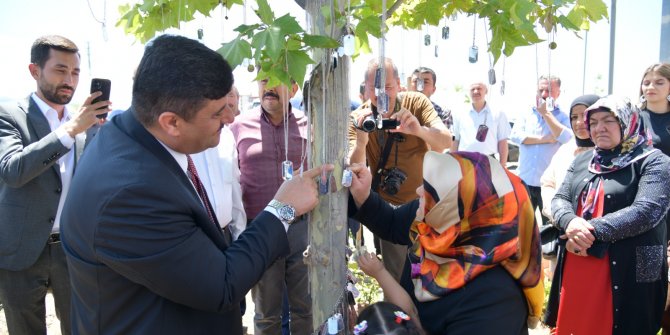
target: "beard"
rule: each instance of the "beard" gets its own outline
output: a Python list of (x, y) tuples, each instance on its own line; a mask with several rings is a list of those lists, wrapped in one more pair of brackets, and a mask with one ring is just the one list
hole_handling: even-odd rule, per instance
[[(47, 83), (41, 80), (38, 84), (38, 88), (43, 95), (46, 100), (50, 102), (55, 104), (64, 105), (68, 104), (72, 100), (75, 89), (68, 85), (62, 85), (58, 86)], [(73, 94), (59, 93), (60, 89), (68, 89), (72, 90)]]

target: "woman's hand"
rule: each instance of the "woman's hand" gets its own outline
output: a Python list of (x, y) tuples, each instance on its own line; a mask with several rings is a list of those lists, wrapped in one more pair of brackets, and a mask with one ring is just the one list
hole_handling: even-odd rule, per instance
[(358, 264), (360, 269), (367, 275), (375, 278), (385, 269), (383, 263), (377, 257), (374, 253), (368, 252), (362, 252), (357, 258), (356, 260)]
[(561, 236), (561, 238), (567, 239), (566, 247), (567, 251), (582, 256), (587, 256), (586, 250), (591, 247), (595, 239), (592, 233), (594, 229), (592, 225), (587, 221), (580, 217), (576, 217), (570, 221), (567, 226), (565, 235)]

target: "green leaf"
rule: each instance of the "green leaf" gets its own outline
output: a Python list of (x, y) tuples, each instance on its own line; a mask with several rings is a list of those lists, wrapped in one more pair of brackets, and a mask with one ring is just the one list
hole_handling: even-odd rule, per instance
[(189, 7), (193, 7), (194, 11), (195, 11), (199, 12), (207, 17), (209, 17), (212, 11), (219, 3), (219, 1), (215, 0), (188, 0), (188, 3)]
[(298, 23), (295, 18), (287, 14), (275, 20), (272, 25), (279, 28), (282, 34), (287, 35), (300, 33), (305, 31)]
[(254, 36), (251, 43), (254, 49), (261, 49), (266, 52), (268, 57), (270, 57), (272, 61), (277, 61), (285, 47), (286, 41), (285, 43), (284, 37), (278, 27), (270, 26), (265, 30), (258, 33)]
[(304, 80), (306, 72), (307, 66), (315, 63), (305, 51), (299, 50), (293, 50), (287, 52), (288, 75), (298, 83), (299, 87), (302, 87)]
[(303, 37), (303, 41), (307, 46), (315, 48), (336, 48), (339, 46), (339, 42), (327, 36), (306, 34)]
[(271, 25), (274, 20), (274, 14), (271, 9), (269, 5), (267, 0), (257, 0), (257, 3), (259, 7), (256, 11), (256, 13), (261, 20), (261, 21), (267, 25)]
[(216, 51), (222, 55), (225, 60), (230, 64), (233, 69), (242, 63), (245, 58), (251, 58), (251, 45), (247, 41), (243, 40), (238, 37), (232, 41), (227, 43), (223, 43), (221, 48)]
[(381, 37), (381, 29), (380, 25), (381, 21), (378, 17), (373, 15), (369, 15), (361, 19), (356, 27), (357, 36), (360, 33), (368, 33), (378, 38)]
[(357, 52), (371, 53), (372, 52), (371, 48), (369, 44), (369, 41), (367, 33), (362, 33), (364, 34), (356, 34), (355, 36), (356, 48)]

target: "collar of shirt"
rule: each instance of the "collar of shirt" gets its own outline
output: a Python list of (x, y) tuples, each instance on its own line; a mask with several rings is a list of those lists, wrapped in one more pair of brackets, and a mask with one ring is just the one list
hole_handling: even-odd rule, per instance
[(477, 112), (472, 104), (470, 104), (470, 110), (471, 112), (476, 114), (477, 115), (484, 115), (484, 113), (491, 113), (488, 103), (487, 102), (480, 112)]
[(184, 173), (188, 176), (188, 166), (187, 155), (176, 151), (172, 149), (156, 138), (156, 139), (173, 157), (182, 169)]
[[(69, 108), (65, 105), (62, 119), (58, 119), (58, 115), (57, 111), (50, 106), (44, 101), (33, 91), (31, 97), (50, 124), (52, 131), (56, 129), (61, 124), (69, 120), (70, 118), (70, 113)], [(55, 117), (49, 116), (52, 112)], [(59, 122), (56, 124), (51, 124), (54, 122)]]

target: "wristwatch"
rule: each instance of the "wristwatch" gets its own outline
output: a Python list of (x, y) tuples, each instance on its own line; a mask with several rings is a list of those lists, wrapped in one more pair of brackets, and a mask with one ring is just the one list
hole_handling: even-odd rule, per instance
[(296, 211), (294, 207), (288, 204), (285, 204), (274, 199), (273, 198), (265, 209), (265, 210), (271, 213), (280, 219), (281, 222), (285, 224), (289, 224), (293, 223), (296, 217)]

